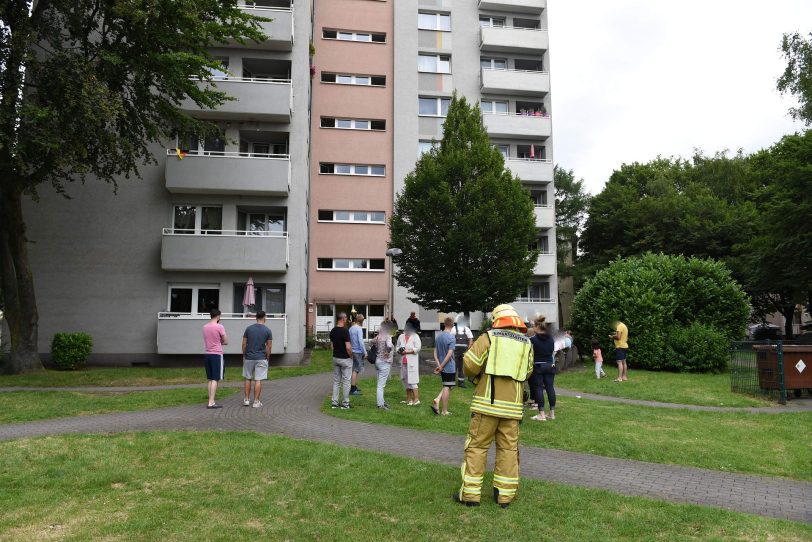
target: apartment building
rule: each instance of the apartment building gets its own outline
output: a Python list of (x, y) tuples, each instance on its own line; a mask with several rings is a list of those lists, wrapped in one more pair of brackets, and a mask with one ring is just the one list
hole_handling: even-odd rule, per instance
[[(533, 281), (525, 293), (512, 302), (520, 314), (528, 320), (541, 313), (555, 325), (558, 319), (555, 234), (549, 53), (546, 0), (398, 0), (395, 6), (395, 100), (396, 104), (394, 162), (395, 191), (401, 191), (404, 177), (414, 168), (416, 158), (442, 136), (442, 124), (454, 89), (469, 100), (481, 104), (484, 123), (494, 144), (505, 156), (507, 166), (527, 187), (534, 201), (538, 235), (536, 246), (541, 252), (535, 268)], [(394, 314), (401, 323), (411, 311), (417, 311), (424, 327), (439, 322), (439, 315), (409, 302), (405, 288), (396, 286), (394, 300)], [(483, 315), (472, 315), (472, 327), (477, 328)]]
[(388, 221), (393, 205), (393, 129), (394, 55), (393, 48), (395, 0), (316, 0), (314, 23), (315, 69), (311, 121), (311, 175), (308, 328), (319, 335), (329, 332), (338, 313), (360, 313), (366, 316), (365, 331), (377, 330), (388, 311), (390, 271), (387, 259)]
[[(256, 0), (243, 9), (273, 20), (262, 24), (268, 40), (262, 43), (218, 45), (210, 51), (223, 65), (215, 75), (216, 86), (236, 98), (215, 110), (199, 110), (192, 102), (183, 106), (190, 114), (218, 122), (226, 137), (167, 142), (153, 151), (158, 164), (142, 168), (141, 179), (121, 179), (115, 196), (111, 187), (92, 182), (70, 189), (71, 201), (49, 193), (26, 207), (40, 318), (40, 352), (48, 352), (50, 339), (57, 331), (86, 331), (93, 336), (95, 361), (108, 364), (154, 363), (202, 352), (201, 328), (213, 307), (223, 311), (222, 321), (231, 339), (225, 352), (238, 355), (243, 331), (257, 309), (266, 311), (274, 335), (273, 352), (280, 363), (298, 363), (304, 348), (307, 275), (310, 103), (309, 42), (312, 26), (311, 0)], [(254, 302), (246, 306), (246, 284), (254, 284)]]

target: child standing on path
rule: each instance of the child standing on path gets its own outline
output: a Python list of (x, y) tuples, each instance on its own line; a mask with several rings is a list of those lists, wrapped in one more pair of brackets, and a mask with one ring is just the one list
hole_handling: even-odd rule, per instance
[(602, 353), (599, 342), (593, 338), (591, 344), (593, 351), (593, 356), (595, 363), (595, 370), (596, 378), (599, 379), (606, 376), (606, 374), (602, 368), (603, 360)]

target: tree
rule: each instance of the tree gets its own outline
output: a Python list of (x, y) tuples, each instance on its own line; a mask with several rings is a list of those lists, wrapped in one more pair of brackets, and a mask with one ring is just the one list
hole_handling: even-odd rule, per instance
[(580, 269), (577, 265), (579, 239), (587, 217), (588, 208), (591, 196), (584, 190), (584, 179), (576, 179), (573, 170), (565, 170), (556, 164), (554, 171), (556, 223), (556, 240), (558, 279), (559, 320), (562, 324), (569, 321), (571, 304), (576, 290), (582, 284)]
[(5, 1), (0, 12), (0, 134), (0, 255), (5, 314), (10, 330), (11, 352), (5, 369), (16, 372), (42, 367), (37, 351), (38, 318), (34, 282), (28, 258), (26, 228), (22, 210), (23, 197), (37, 198), (38, 190), (44, 183), (63, 195), (65, 184), (94, 178), (115, 186), (117, 178), (138, 175), (139, 167), (155, 161), (149, 146), (177, 135), (210, 135), (218, 132), (215, 125), (194, 119), (178, 109), (187, 97), (203, 108), (215, 108), (229, 98), (223, 93), (191, 78), (211, 82), (211, 70), (220, 65), (206, 50), (214, 43), (265, 39), (259, 28), (260, 19), (240, 10), (237, 0), (156, 0), (148, 2), (73, 0)]
[(390, 222), (390, 246), (403, 249), (394, 277), (410, 291), (409, 299), (425, 307), (446, 312), (484, 311), (516, 298), (530, 283), (538, 253), (527, 248), (537, 237), (533, 204), (527, 191), (505, 166), (503, 156), (490, 142), (482, 123), (480, 109), (454, 93), (444, 126), (444, 135), (438, 147), (424, 154), (418, 161), (414, 171), (406, 176), (404, 189), (396, 198), (394, 213)]
[(759, 212), (759, 232), (748, 245), (747, 285), (752, 291), (757, 311), (763, 313), (778, 311), (786, 318), (785, 337), (793, 337), (792, 325), (796, 304), (810, 303), (812, 299), (812, 184), (812, 129), (802, 134), (785, 136), (771, 148), (756, 153), (753, 157), (754, 174), (761, 182), (761, 186), (755, 197)]
[(778, 79), (777, 88), (782, 93), (789, 93), (795, 96), (799, 102), (799, 107), (790, 109), (790, 115), (797, 120), (802, 120), (808, 127), (812, 122), (812, 32), (806, 39), (798, 32), (791, 34), (784, 34), (782, 39), (781, 50), (787, 61), (787, 66), (784, 72)]

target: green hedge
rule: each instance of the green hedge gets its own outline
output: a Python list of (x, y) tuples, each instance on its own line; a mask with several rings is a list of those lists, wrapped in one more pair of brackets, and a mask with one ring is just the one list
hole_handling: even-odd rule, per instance
[(597, 338), (612, 360), (613, 346), (608, 336), (612, 331), (611, 322), (618, 318), (628, 326), (630, 347), (628, 357), (630, 366), (644, 369), (704, 372), (725, 370), (729, 342), (744, 337), (750, 309), (747, 297), (723, 264), (715, 261), (664, 255), (647, 254), (643, 256), (615, 261), (587, 282), (576, 295), (573, 306), (572, 327), (582, 345), (586, 345), (592, 337)]
[(91, 336), (87, 333), (81, 332), (69, 333), (64, 332), (54, 334), (51, 345), (52, 360), (60, 369), (67, 370), (74, 370), (83, 368), (92, 350), (93, 345)]

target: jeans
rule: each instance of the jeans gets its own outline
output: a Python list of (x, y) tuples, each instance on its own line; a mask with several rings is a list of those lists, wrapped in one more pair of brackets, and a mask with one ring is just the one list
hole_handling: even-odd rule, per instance
[(385, 402), (384, 397), (384, 390), (391, 371), (391, 362), (382, 361), (378, 360), (375, 365), (378, 371), (377, 382), (377, 392), (376, 399), (378, 407), (384, 406)]
[(543, 411), (544, 407), (544, 390), (546, 389), (551, 411), (555, 408), (556, 400), (556, 396), (554, 388), (554, 384), (555, 372), (550, 372), (544, 373), (534, 370), (531, 376), (531, 385), (539, 411)]
[(333, 358), (333, 379), (332, 404), (338, 403), (339, 393), (339, 384), (343, 389), (343, 404), (349, 404), (349, 398), (351, 378), (352, 368), (352, 359)]

